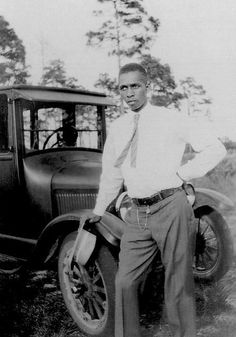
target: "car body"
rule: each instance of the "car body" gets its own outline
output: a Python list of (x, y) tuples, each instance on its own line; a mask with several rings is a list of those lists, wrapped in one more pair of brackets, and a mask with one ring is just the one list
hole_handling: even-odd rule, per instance
[[(103, 94), (84, 90), (21, 85), (0, 88), (0, 202), (1, 206), (0, 219), (0, 251), (3, 269), (13, 269), (36, 256), (41, 263), (47, 256), (56, 239), (62, 234), (54, 229), (55, 238), (49, 222), (61, 215), (76, 209), (83, 209), (92, 208), (95, 202), (101, 169), (101, 155), (106, 136), (105, 111), (107, 107), (114, 106), (114, 102)], [(64, 129), (73, 128), (78, 136), (75, 144), (63, 144)], [(71, 229), (68, 227), (61, 229), (63, 232)]]

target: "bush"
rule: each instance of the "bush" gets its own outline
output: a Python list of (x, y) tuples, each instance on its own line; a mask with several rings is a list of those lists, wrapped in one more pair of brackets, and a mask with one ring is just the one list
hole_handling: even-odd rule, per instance
[(207, 173), (204, 177), (192, 180), (196, 187), (201, 187), (210, 188), (218, 191), (226, 195), (233, 200), (236, 200), (236, 152), (229, 152), (226, 156), (214, 169)]

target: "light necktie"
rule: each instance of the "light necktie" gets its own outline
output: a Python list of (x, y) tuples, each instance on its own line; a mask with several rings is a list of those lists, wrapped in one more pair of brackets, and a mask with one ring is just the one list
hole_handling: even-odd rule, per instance
[(131, 152), (130, 156), (131, 162), (131, 167), (135, 167), (136, 165), (137, 148), (138, 136), (138, 130), (137, 125), (138, 127), (138, 122), (140, 115), (139, 113), (135, 113), (134, 118), (134, 125), (132, 135), (130, 139), (125, 147), (117, 159), (114, 166), (117, 167), (121, 167), (124, 161), (127, 156), (129, 150), (131, 147)]

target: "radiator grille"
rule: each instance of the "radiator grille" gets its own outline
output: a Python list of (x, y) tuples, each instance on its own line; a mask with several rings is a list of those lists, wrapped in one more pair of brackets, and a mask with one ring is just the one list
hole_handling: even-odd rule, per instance
[(58, 214), (61, 214), (74, 210), (89, 208), (94, 208), (95, 203), (97, 194), (97, 190), (85, 189), (81, 189), (77, 191), (66, 191), (58, 190), (55, 192), (55, 196)]

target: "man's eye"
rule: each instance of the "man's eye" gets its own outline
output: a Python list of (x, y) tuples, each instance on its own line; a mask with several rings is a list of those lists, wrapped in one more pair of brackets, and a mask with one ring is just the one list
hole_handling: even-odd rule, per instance
[(120, 87), (120, 91), (126, 91), (127, 89), (127, 87)]
[(138, 89), (139, 87), (139, 85), (138, 84), (134, 84), (133, 86), (132, 84), (132, 89)]

